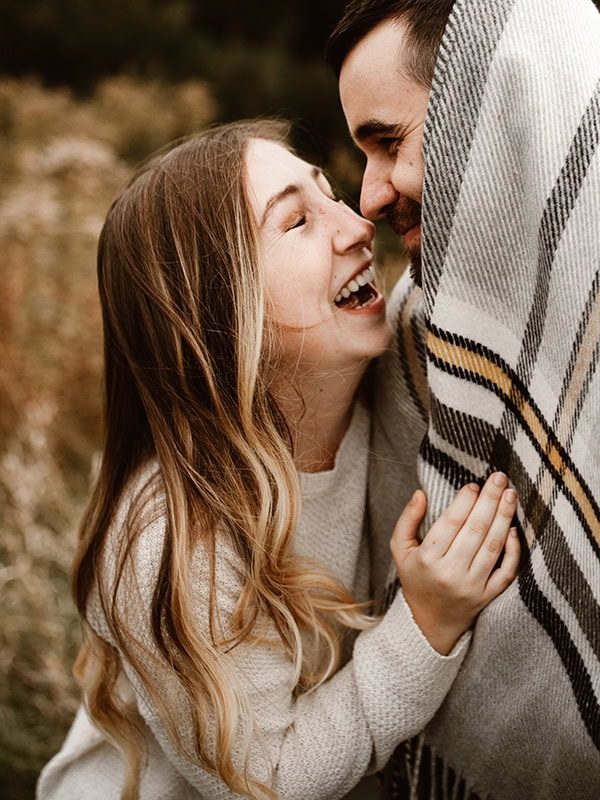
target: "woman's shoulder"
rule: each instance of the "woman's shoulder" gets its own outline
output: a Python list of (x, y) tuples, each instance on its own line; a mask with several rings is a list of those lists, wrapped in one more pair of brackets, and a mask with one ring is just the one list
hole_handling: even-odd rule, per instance
[(122, 527), (125, 522), (135, 516), (139, 524), (145, 527), (149, 527), (165, 517), (166, 509), (166, 503), (164, 483), (160, 466), (156, 458), (150, 458), (139, 465), (129, 477), (124, 486), (119, 497), (111, 526), (112, 533)]
[(106, 536), (98, 574), (105, 597), (113, 597), (123, 612), (137, 616), (151, 607), (156, 586), (161, 577), (165, 548), (171, 548), (179, 556), (187, 547), (190, 554), (189, 565), (190, 584), (195, 596), (191, 598), (193, 604), (204, 605), (213, 583), (221, 596), (220, 605), (227, 605), (225, 596), (238, 597), (243, 584), (243, 563), (226, 531), (184, 530), (172, 531), (167, 497), (160, 465), (155, 458), (143, 464), (131, 475), (122, 492)]
[(233, 544), (232, 538), (220, 525), (214, 530), (203, 529), (202, 522), (189, 520), (188, 529), (168, 533), (173, 517), (181, 519), (180, 512), (172, 513), (175, 499), (168, 499), (161, 466), (155, 457), (144, 462), (131, 476), (120, 497), (109, 535), (116, 546), (136, 544), (134, 549), (136, 561), (152, 559), (154, 553), (162, 553), (168, 537), (170, 546), (177, 546), (181, 541), (175, 542), (172, 537), (185, 538), (192, 546), (194, 564), (205, 561), (209, 550), (215, 553), (219, 567), (238, 567), (241, 559)]
[(157, 459), (150, 459), (137, 468), (126, 483), (120, 495), (106, 535), (103, 557), (105, 570), (112, 576), (114, 566), (121, 562), (132, 562), (138, 575), (152, 576), (157, 574), (165, 541), (167, 525), (167, 505), (164, 484)]

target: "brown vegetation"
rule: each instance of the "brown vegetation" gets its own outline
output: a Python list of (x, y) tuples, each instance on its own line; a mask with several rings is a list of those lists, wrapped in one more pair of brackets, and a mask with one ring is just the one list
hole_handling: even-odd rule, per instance
[(0, 604), (3, 611), (0, 641), (0, 792), (4, 798), (31, 797), (36, 772), (59, 747), (79, 700), (70, 669), (78, 646), (79, 630), (69, 592), (70, 568), (78, 523), (86, 495), (92, 463), (100, 445), (101, 339), (95, 275), (95, 242), (111, 199), (130, 174), (132, 164), (169, 141), (197, 130), (214, 118), (213, 102), (204, 84), (191, 82), (172, 86), (120, 78), (102, 82), (91, 99), (77, 103), (66, 90), (45, 90), (32, 82), (0, 81)]

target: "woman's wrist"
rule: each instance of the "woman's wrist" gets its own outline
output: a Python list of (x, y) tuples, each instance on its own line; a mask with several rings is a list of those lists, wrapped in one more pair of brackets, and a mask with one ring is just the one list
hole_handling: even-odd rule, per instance
[(444, 621), (425, 611), (419, 608), (418, 604), (413, 604), (405, 594), (405, 599), (410, 609), (415, 622), (433, 649), (441, 655), (445, 656), (449, 655), (462, 635), (468, 630), (469, 625), (461, 625)]

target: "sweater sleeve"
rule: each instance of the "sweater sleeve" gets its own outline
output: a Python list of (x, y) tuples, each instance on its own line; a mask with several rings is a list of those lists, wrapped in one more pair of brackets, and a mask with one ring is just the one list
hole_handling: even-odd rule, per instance
[[(321, 687), (295, 698), (293, 691), (293, 665), (283, 649), (268, 643), (242, 643), (221, 654), (228, 672), (246, 694), (253, 716), (254, 728), (247, 762), (250, 775), (273, 786), (281, 800), (334, 800), (342, 797), (371, 769), (382, 767), (397, 744), (421, 730), (437, 710), (456, 675), (469, 643), (465, 636), (447, 658), (432, 649), (416, 625), (400, 592), (379, 624), (356, 638), (353, 659)], [(135, 694), (138, 709), (174, 769), (203, 797), (218, 800), (235, 797), (221, 780), (180, 755), (133, 666), (123, 659), (123, 667)], [(143, 642), (142, 653), (153, 649), (148, 627), (150, 601), (164, 536), (164, 521), (157, 518), (139, 540), (136, 569), (140, 604), (127, 597), (126, 609), (133, 639)], [(226, 629), (241, 588), (241, 570), (232, 549), (220, 541), (217, 550), (216, 590), (220, 624)], [(180, 684), (171, 669), (160, 669), (154, 675), (154, 684), (175, 711), (188, 752), (193, 745), (193, 727)], [(201, 547), (192, 564), (194, 595), (192, 603), (199, 636), (208, 637), (208, 574)], [(234, 743), (234, 764), (242, 770), (244, 761), (240, 740)], [(262, 619), (260, 628), (266, 639), (277, 639), (274, 627)], [(96, 617), (96, 630), (103, 636), (105, 621)], [(210, 741), (211, 720), (207, 720)]]

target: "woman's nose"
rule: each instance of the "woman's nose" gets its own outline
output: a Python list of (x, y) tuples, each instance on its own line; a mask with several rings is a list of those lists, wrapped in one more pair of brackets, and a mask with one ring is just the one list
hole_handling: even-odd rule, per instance
[(344, 204), (340, 204), (340, 208), (341, 214), (337, 220), (335, 243), (337, 252), (342, 253), (358, 248), (365, 247), (370, 247), (375, 234), (375, 227), (373, 223), (358, 214), (348, 206)]
[(373, 220), (377, 220), (383, 216), (387, 207), (395, 202), (397, 194), (388, 174), (380, 167), (367, 163), (361, 188), (360, 205), (361, 212), (366, 219)]

